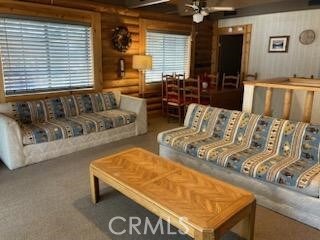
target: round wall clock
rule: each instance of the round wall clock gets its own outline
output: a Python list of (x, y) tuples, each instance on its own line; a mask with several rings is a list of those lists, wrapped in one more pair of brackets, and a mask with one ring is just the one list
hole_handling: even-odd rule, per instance
[(132, 43), (131, 33), (129, 32), (127, 27), (123, 26), (118, 26), (113, 32), (112, 40), (113, 46), (115, 49), (121, 52), (125, 52), (128, 50)]
[(303, 45), (308, 45), (313, 43), (315, 39), (315, 33), (314, 31), (309, 29), (310, 30), (306, 30), (301, 33), (299, 39), (300, 43), (305, 44)]

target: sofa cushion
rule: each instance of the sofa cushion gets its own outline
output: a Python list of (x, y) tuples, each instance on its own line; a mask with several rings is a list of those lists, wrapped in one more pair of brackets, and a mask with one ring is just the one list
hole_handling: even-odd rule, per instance
[(89, 113), (105, 111), (119, 108), (120, 100), (120, 93), (116, 91), (112, 92), (95, 93), (76, 95), (72, 95), (41, 100), (0, 104), (0, 111), (9, 117), (13, 118), (21, 124), (41, 123), (55, 119), (61, 119), (61, 118), (77, 116), (84, 113)]
[(78, 116), (79, 114), (79, 109), (74, 95), (68, 95), (70, 96), (66, 96), (60, 97), (60, 99), (63, 105), (65, 117), (69, 117)]
[[(218, 109), (214, 109), (211, 113), (210, 118), (214, 119), (218, 116), (215, 121), (211, 122), (205, 132), (210, 133), (209, 136), (198, 129), (192, 130), (191, 118), (192, 114), (190, 114), (190, 120), (185, 123), (185, 127), (167, 131), (159, 135), (159, 142), (163, 144), (202, 160), (209, 161), (220, 166), (231, 169), (245, 175), (265, 181), (291, 188), (295, 190), (305, 192), (311, 184), (314, 186), (320, 184), (313, 181), (320, 173), (320, 166), (319, 162), (320, 150), (320, 126), (304, 123), (294, 123), (287, 120), (283, 120), (246, 113), (242, 113)], [(203, 117), (197, 125), (202, 127), (205, 121)], [(319, 195), (319, 192), (308, 193), (314, 196)], [(193, 113), (199, 107), (195, 106), (191, 111)], [(319, 191), (319, 188), (310, 188), (314, 191)]]
[(99, 112), (114, 109), (118, 108), (117, 107), (117, 102), (115, 96), (113, 92), (106, 92), (102, 93), (96, 93), (77, 95), (75, 96), (80, 114), (84, 113), (88, 113)]
[(116, 109), (117, 110), (111, 110), (94, 113), (85, 113), (78, 116), (70, 117), (68, 118), (52, 119), (48, 121), (40, 123), (31, 123), (22, 125), (22, 130), (23, 144), (26, 145), (41, 143), (85, 135), (95, 132), (103, 131), (108, 129), (123, 126), (135, 122), (136, 118), (136, 114), (132, 112), (120, 110)]
[(33, 122), (37, 123), (46, 121), (47, 117), (47, 113), (44, 101), (40, 100), (36, 101), (18, 102), (12, 103), (12, 114), (8, 114), (12, 116), (13, 116), (14, 119), (20, 123), (25, 124), (31, 123)]
[(62, 98), (50, 98), (52, 99), (46, 99), (45, 101), (44, 99), (47, 112), (47, 117), (49, 120), (54, 119), (65, 118), (67, 115), (66, 110), (67, 112), (67, 108), (64, 106)]

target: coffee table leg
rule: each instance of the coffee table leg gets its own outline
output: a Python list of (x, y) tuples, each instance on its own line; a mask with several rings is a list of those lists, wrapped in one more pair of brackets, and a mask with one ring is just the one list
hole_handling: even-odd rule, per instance
[(92, 171), (90, 169), (90, 180), (91, 194), (91, 198), (93, 203), (96, 204), (98, 200), (99, 196), (99, 181), (97, 177), (95, 176), (94, 175)]
[(250, 208), (250, 212), (248, 216), (244, 219), (242, 220), (241, 227), (242, 225), (241, 233), (241, 237), (245, 238), (247, 240), (254, 240), (254, 234), (255, 216), (256, 207), (256, 203), (255, 201), (251, 204)]
[(195, 230), (195, 233), (194, 240), (219, 240), (219, 238), (216, 238), (214, 237), (212, 232), (200, 232)]
[(251, 205), (251, 209), (249, 217), (249, 226), (248, 224), (249, 230), (249, 234), (248, 239), (250, 240), (254, 240), (254, 235), (255, 221), (256, 205), (256, 201), (254, 201)]

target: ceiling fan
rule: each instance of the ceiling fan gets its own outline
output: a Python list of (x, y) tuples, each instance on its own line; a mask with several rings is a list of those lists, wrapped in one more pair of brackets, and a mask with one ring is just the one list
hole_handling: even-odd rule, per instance
[(221, 6), (221, 2), (223, 2), (223, 0), (218, 1), (200, 0), (194, 0), (190, 3), (185, 3), (184, 6), (180, 7), (180, 14), (183, 15), (193, 15), (193, 20), (195, 23), (199, 23), (203, 21), (204, 17), (209, 15), (210, 13), (222, 11), (234, 11), (235, 9), (234, 7), (226, 6)]

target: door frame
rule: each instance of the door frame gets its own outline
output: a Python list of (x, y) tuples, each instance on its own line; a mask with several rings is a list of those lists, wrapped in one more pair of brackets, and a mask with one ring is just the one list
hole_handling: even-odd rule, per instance
[(218, 26), (218, 22), (217, 20), (214, 24), (213, 29), (213, 42), (212, 59), (212, 63), (211, 70), (212, 74), (218, 72), (219, 60), (220, 44), (219, 39), (220, 41), (220, 36), (225, 35), (243, 35), (243, 45), (242, 54), (241, 67), (241, 71), (240, 75), (241, 81), (243, 80), (246, 74), (248, 74), (249, 59), (250, 55), (251, 38), (252, 32), (252, 24), (242, 25), (238, 25), (226, 27), (219, 28)]

